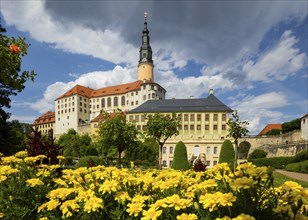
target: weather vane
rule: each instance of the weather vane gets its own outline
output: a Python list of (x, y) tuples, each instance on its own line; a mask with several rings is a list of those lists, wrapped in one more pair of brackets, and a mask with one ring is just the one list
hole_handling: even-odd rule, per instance
[(148, 14), (145, 10), (144, 15), (145, 21), (146, 23), (147, 19)]

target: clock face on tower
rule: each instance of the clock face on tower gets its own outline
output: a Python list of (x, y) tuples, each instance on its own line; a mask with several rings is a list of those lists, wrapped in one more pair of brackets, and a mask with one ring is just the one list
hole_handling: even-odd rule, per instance
[(144, 62), (148, 60), (145, 58), (142, 59), (143, 63)]

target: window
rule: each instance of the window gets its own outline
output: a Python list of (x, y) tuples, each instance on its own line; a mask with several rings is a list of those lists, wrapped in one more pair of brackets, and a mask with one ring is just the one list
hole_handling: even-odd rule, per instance
[(184, 114), (184, 121), (188, 121), (188, 114)]
[(122, 96), (121, 99), (121, 105), (124, 106), (125, 104), (125, 96)]
[(209, 125), (205, 125), (205, 130), (209, 131), (207, 130), (209, 130)]
[(97, 109), (99, 109), (99, 105), (97, 105)]
[(182, 114), (178, 114), (178, 117), (179, 121), (182, 121)]
[(222, 130), (226, 130), (226, 125), (222, 125)]
[(141, 115), (141, 122), (144, 122), (145, 120), (145, 119), (144, 115)]
[(135, 104), (138, 105), (138, 101), (136, 101)]
[(214, 121), (218, 121), (218, 114), (214, 114)]
[(162, 149), (162, 153), (165, 154), (166, 154), (166, 147), (163, 147)]
[(144, 84), (143, 89), (146, 89), (146, 85), (145, 86)]
[(133, 120), (133, 115), (130, 115), (129, 118), (129, 122), (132, 122)]
[(74, 102), (72, 102), (73, 107), (74, 106)]
[(148, 95), (148, 99), (151, 99), (151, 95), (149, 93)]
[(210, 161), (206, 161), (206, 164), (209, 168), (210, 164)]
[(94, 128), (98, 127), (97, 126), (97, 124), (94, 124)]
[(118, 97), (114, 97), (114, 106), (118, 106)]
[(111, 99), (110, 96), (107, 100), (107, 107), (111, 107)]
[(201, 130), (201, 125), (197, 125), (197, 130)]
[(134, 93), (132, 91), (131, 96), (134, 96)]
[(82, 102), (80, 102), (80, 106), (82, 106)]
[(154, 90), (154, 85), (151, 85), (151, 89)]
[(213, 166), (217, 165), (217, 161), (213, 161)]
[(188, 130), (188, 125), (184, 125), (184, 130)]
[(136, 91), (136, 95), (138, 95), (138, 91)]
[(169, 150), (169, 154), (173, 154), (173, 147), (170, 147)]
[(67, 119), (69, 119), (69, 116), (67, 116)]
[(105, 108), (105, 100), (104, 97), (101, 101), (101, 108)]
[(226, 114), (222, 114), (222, 121), (226, 121)]
[(135, 105), (134, 104), (133, 100), (131, 103), (131, 106)]
[(197, 121), (201, 121), (201, 114), (197, 114)]
[(74, 112), (74, 108), (72, 108), (72, 112)]
[(167, 166), (166, 160), (163, 160), (163, 162), (162, 166), (165, 167)]
[(213, 125), (213, 129), (216, 130), (217, 130), (217, 125)]
[(139, 115), (136, 115), (135, 117), (135, 121), (138, 122), (139, 122)]
[(82, 108), (80, 108), (80, 112), (82, 112)]
[(153, 99), (157, 96), (156, 95), (155, 93), (152, 93), (152, 97)]
[(139, 125), (137, 125), (137, 130), (141, 130), (141, 126)]
[(190, 114), (190, 121), (194, 121), (195, 115), (194, 114)]
[(205, 121), (209, 121), (209, 114), (205, 114)]
[(216, 145), (214, 148), (214, 154), (217, 154), (218, 153), (218, 149)]
[(173, 160), (170, 160), (169, 163), (169, 167), (171, 167), (173, 163)]
[(206, 153), (209, 154), (211, 153), (210, 149), (212, 148), (209, 146), (207, 146), (207, 150)]
[(143, 95), (143, 100), (146, 100), (146, 95)]
[(190, 129), (192, 132), (195, 128), (195, 126), (194, 125), (190, 125)]

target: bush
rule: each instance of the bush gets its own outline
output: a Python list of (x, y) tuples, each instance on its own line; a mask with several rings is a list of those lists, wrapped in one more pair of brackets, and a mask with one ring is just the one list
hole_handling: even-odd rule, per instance
[(174, 153), (174, 158), (172, 166), (173, 169), (178, 170), (187, 170), (191, 168), (187, 158), (187, 150), (185, 144), (181, 141), (176, 144), (176, 145)]
[(269, 166), (273, 167), (277, 169), (281, 169), (285, 168), (285, 166), (289, 164), (294, 162), (294, 157), (275, 157), (271, 158), (262, 158), (250, 160), (247, 161), (250, 161), (257, 166)]
[(299, 162), (303, 161), (308, 160), (308, 149), (307, 149), (305, 150), (304, 150), (298, 153), (294, 156), (294, 162)]
[(224, 163), (224, 162), (228, 163), (228, 164), (233, 170), (234, 165), (235, 153), (233, 145), (231, 141), (229, 140), (225, 140), (222, 145), (219, 157), (219, 163)]
[(308, 173), (308, 160), (307, 160), (300, 162), (296, 163), (292, 163), (287, 165), (285, 169), (289, 171), (296, 172), (304, 173)]
[(79, 165), (77, 166), (82, 167), (90, 167), (99, 165), (103, 165), (104, 163), (103, 159), (97, 156), (84, 156), (86, 157), (81, 157), (79, 161)]
[(252, 159), (265, 158), (267, 156), (267, 152), (264, 151), (260, 149), (256, 149), (251, 153), (249, 154), (248, 159)]
[(97, 152), (96, 148), (92, 147), (88, 147), (88, 149), (87, 147), (85, 152), (86, 156), (99, 156), (98, 151)]

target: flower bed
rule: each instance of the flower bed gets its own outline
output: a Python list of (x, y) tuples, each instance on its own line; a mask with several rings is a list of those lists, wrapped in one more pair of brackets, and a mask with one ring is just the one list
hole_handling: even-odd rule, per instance
[(272, 176), (266, 167), (257, 167), (249, 163), (239, 165), (234, 173), (226, 164), (218, 164), (213, 168), (203, 172), (166, 170), (140, 170), (100, 166), (88, 168), (82, 167), (74, 170), (70, 169), (65, 169), (59, 172), (59, 165), (47, 166), (42, 164), (38, 165), (43, 157), (27, 157), (22, 151), (13, 157), (2, 157), (0, 163), (0, 218), (10, 219), (141, 219), (233, 219), (305, 219), (308, 213), (308, 190), (293, 182), (286, 182), (280, 187), (276, 188), (272, 187)]

